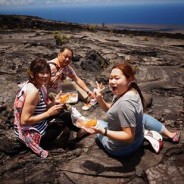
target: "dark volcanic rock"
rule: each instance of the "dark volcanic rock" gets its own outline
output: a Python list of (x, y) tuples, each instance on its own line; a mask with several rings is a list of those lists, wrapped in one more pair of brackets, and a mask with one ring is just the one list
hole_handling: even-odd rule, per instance
[[(0, 79), (1, 83), (0, 94), (0, 139), (1, 143), (0, 148), (0, 183), (15, 183), (20, 184), (27, 183), (64, 183), (68, 184), (105, 183), (164, 183), (183, 183), (184, 179), (184, 168), (183, 164), (184, 152), (184, 99), (184, 65), (183, 34), (167, 34), (122, 30), (111, 30), (98, 28), (95, 30), (85, 26), (59, 22), (49, 21), (35, 17), (23, 16), (4, 16), (0, 15), (0, 51), (1, 55), (0, 64)], [(179, 144), (173, 144), (166, 138), (164, 138), (164, 146), (160, 153), (156, 154), (149, 145), (145, 142), (143, 147), (133, 154), (128, 157), (119, 159), (108, 156), (102, 149), (94, 135), (89, 136), (76, 143), (68, 140), (73, 135), (66, 132), (59, 137), (50, 149), (50, 156), (43, 160), (15, 141), (13, 129), (13, 103), (17, 87), (17, 83), (27, 79), (27, 70), (31, 61), (37, 57), (43, 57), (49, 60), (55, 57), (60, 49), (56, 44), (54, 38), (54, 34), (55, 30), (62, 30), (62, 34), (70, 38), (68, 45), (72, 47), (74, 51), (74, 61), (72, 65), (79, 76), (81, 76), (93, 90), (96, 80), (103, 83), (106, 87), (104, 91), (104, 98), (109, 101), (113, 98), (108, 86), (108, 78), (111, 67), (116, 63), (125, 60), (133, 65), (136, 71), (138, 82), (146, 98), (147, 113), (152, 115), (165, 124), (168, 129), (172, 131), (179, 129), (182, 134), (181, 139)], [(97, 105), (93, 107), (88, 111), (82, 111), (81, 107), (84, 105), (80, 102), (74, 105), (83, 115), (102, 119), (106, 116)]]
[(90, 51), (87, 53), (85, 58), (83, 60), (82, 58), (81, 64), (81, 68), (84, 70), (92, 72), (100, 72), (102, 70), (106, 69), (109, 64), (108, 61), (105, 60), (100, 54), (95, 51), (91, 50), (93, 51)]

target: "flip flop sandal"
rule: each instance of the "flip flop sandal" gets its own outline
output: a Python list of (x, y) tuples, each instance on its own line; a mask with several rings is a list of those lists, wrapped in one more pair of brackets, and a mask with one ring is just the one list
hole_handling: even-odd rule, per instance
[(176, 144), (177, 143), (179, 142), (181, 134), (180, 131), (177, 130), (175, 133), (174, 137), (172, 138), (172, 142)]

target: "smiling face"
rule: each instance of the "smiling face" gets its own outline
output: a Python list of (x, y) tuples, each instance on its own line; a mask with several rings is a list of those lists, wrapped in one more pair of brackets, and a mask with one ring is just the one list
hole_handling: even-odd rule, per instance
[(50, 72), (46, 69), (45, 69), (41, 71), (36, 74), (36, 79), (35, 79), (38, 86), (47, 85), (49, 83), (50, 79)]
[(109, 84), (110, 88), (115, 95), (120, 96), (126, 92), (128, 90), (129, 86), (128, 84), (130, 83), (130, 79), (127, 79), (125, 75), (124, 75), (120, 69), (116, 68), (112, 69), (109, 80)]
[(68, 49), (64, 49), (64, 51), (63, 52), (59, 52), (58, 57), (58, 62), (60, 63), (58, 63), (60, 67), (63, 67), (69, 65), (72, 60), (73, 55), (72, 51), (71, 51)]
[(37, 86), (39, 87), (43, 85), (47, 85), (49, 83), (51, 74), (50, 67), (46, 60), (41, 58), (36, 58), (38, 59), (33, 60), (30, 66), (29, 81), (33, 83)]

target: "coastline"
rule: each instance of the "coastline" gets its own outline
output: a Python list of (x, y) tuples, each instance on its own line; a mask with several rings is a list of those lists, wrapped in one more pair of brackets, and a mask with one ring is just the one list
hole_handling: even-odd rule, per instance
[(86, 24), (89, 25), (94, 25), (108, 28), (112, 29), (121, 30), (140, 31), (148, 32), (152, 32), (169, 33), (179, 33), (184, 34), (184, 25), (165, 25), (149, 24)]
[(14, 32), (17, 28), (17, 30), (24, 29), (35, 29), (54, 30), (58, 30), (62, 29), (67, 30), (85, 30), (94, 32), (95, 31), (104, 31), (117, 33), (122, 34), (133, 34), (136, 36), (141, 36), (139, 35), (146, 36), (153, 36), (160, 37), (165, 36), (170, 38), (183, 39), (184, 39), (184, 25), (164, 25), (132, 24), (103, 24), (105, 23), (99, 24), (82, 24), (69, 22), (57, 21), (50, 20), (35, 16), (23, 15), (1, 15), (0, 13), (0, 30), (14, 29)]

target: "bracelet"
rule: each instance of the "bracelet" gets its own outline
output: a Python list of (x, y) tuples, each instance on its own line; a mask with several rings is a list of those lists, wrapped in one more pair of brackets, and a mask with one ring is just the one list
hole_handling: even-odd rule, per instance
[(107, 136), (107, 127), (104, 128), (105, 131), (103, 135), (106, 136)]

